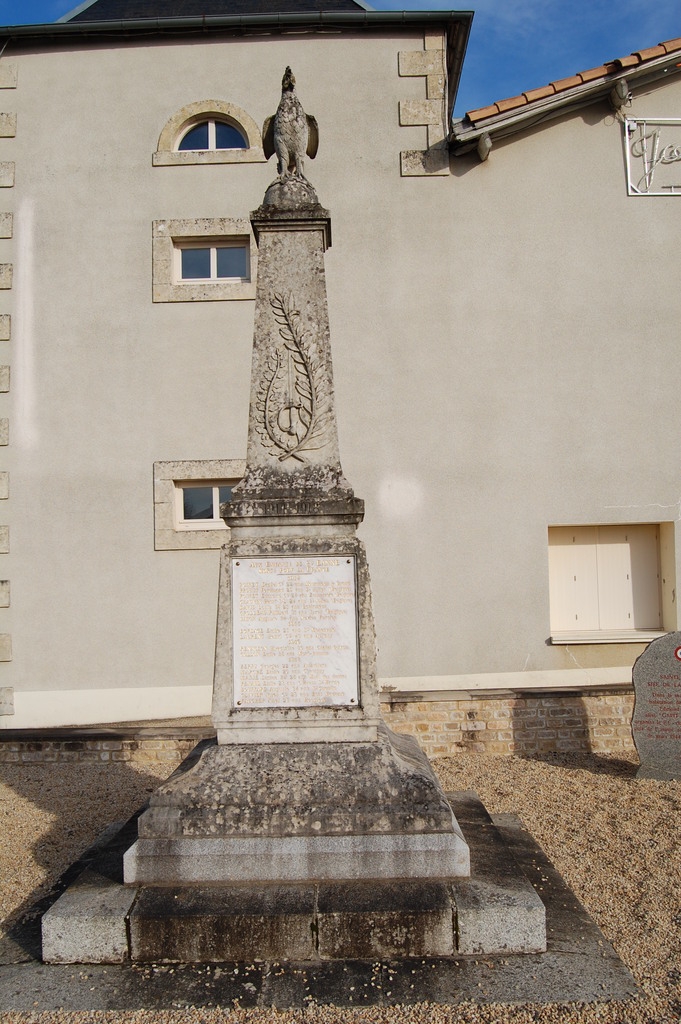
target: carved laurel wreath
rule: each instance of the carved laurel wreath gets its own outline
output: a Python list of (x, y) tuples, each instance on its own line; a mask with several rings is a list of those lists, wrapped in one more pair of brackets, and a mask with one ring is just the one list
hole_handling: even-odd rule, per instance
[(276, 345), (269, 360), (258, 391), (257, 408), (263, 418), (257, 425), (265, 448), (282, 461), (292, 458), (300, 462), (306, 462), (303, 453), (323, 448), (326, 442), (324, 437), (331, 413), (331, 398), (330, 383), (319, 359), (314, 356), (310, 343), (309, 334), (301, 325), (300, 312), (295, 306), (293, 296), (274, 293), (270, 299), (274, 318), (279, 327), (280, 344)]

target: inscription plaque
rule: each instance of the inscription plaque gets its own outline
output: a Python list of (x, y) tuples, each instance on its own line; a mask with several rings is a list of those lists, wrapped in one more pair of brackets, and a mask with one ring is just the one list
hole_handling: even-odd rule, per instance
[(638, 774), (645, 777), (662, 778), (681, 778), (681, 633), (674, 631), (652, 642), (634, 665), (633, 678), (635, 694), (635, 705), (632, 720), (632, 733), (641, 763)]
[(355, 557), (349, 555), (297, 556), (242, 556), (231, 560), (232, 584), (234, 705), (240, 708), (357, 705), (359, 701)]

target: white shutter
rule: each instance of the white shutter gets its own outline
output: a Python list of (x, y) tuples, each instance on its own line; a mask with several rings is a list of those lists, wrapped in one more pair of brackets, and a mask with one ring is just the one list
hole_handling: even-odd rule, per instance
[(630, 536), (631, 571), (633, 584), (633, 629), (662, 629), (659, 539), (659, 527), (654, 524), (636, 526)]
[(549, 574), (551, 633), (615, 632), (641, 630), (657, 630), (662, 628), (660, 571), (659, 562), (659, 527), (655, 524), (613, 526), (549, 527)]
[(633, 589), (630, 542), (636, 528), (628, 526), (604, 526), (597, 529), (597, 539), (599, 627), (602, 630), (634, 629), (634, 612)]
[(596, 537), (596, 527), (554, 527), (549, 529), (549, 564), (551, 632), (599, 630)]

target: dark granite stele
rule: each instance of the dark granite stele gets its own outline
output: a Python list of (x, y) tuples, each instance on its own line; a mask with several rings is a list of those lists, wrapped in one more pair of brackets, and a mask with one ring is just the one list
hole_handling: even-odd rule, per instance
[(635, 702), (632, 720), (632, 734), (640, 761), (637, 777), (666, 781), (681, 778), (681, 631), (675, 631), (653, 640), (636, 661), (633, 668), (633, 679)]
[[(388, 883), (377, 887), (328, 885), (314, 895), (296, 886), (297, 908), (309, 915), (313, 898), (326, 925), (326, 938), (305, 934), (306, 952), (316, 946), (314, 959), (235, 958), (199, 963), (123, 960), (119, 963), (55, 964), (41, 962), (40, 918), (64, 891), (70, 892), (84, 873), (104, 886), (122, 886), (122, 856), (138, 829), (136, 816), (121, 829), (111, 829), (103, 842), (89, 851), (38, 904), (27, 904), (22, 917), (0, 943), (0, 1004), (5, 1010), (29, 1011), (162, 1008), (225, 1006), (295, 1008), (317, 1003), (349, 1007), (409, 1004), (425, 1001), (450, 1005), (465, 1001), (506, 1003), (591, 1002), (629, 999), (637, 994), (635, 981), (602, 933), (514, 814), (489, 816), (474, 793), (446, 794), (470, 845), (472, 869), (468, 908), (473, 913), (480, 885), (507, 887), (510, 877), (522, 875), (540, 895), (546, 912), (546, 952), (524, 954), (457, 952), (446, 955), (418, 955), (419, 934), (413, 933), (413, 955), (346, 956), (336, 914), (354, 912), (358, 946), (378, 935), (391, 942), (394, 909), (419, 920), (420, 936), (436, 933), (446, 883), (429, 882), (418, 892)], [(157, 893), (141, 888), (125, 926), (133, 934), (135, 907), (140, 909), (140, 920)], [(266, 909), (267, 899), (261, 891), (261, 906)], [(165, 898), (176, 895), (166, 888)]]

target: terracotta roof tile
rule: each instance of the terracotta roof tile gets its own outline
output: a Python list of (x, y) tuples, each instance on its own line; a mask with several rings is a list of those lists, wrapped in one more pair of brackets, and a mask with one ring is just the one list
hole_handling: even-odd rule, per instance
[(662, 44), (658, 44), (658, 46), (645, 49), (637, 52), (638, 55), (642, 62), (648, 60), (653, 59), (659, 56), (665, 56), (667, 52), (665, 48)]
[(520, 96), (497, 100), (494, 104), (467, 112), (466, 116), (472, 123), (543, 100), (557, 93), (564, 92), (586, 83), (618, 73), (628, 68), (632, 68), (678, 51), (681, 60), (681, 36), (608, 62), (603, 65), (580, 72), (573, 76), (552, 82), (548, 85), (523, 92)]
[(499, 112), (504, 112), (527, 104), (527, 98), (523, 95), (513, 97), (495, 102)]
[(617, 59), (613, 62), (619, 67), (622, 68), (633, 67), (638, 65), (641, 61), (640, 57), (636, 54), (633, 54)]
[(473, 122), (486, 119), (499, 113), (499, 110), (496, 104), (492, 104), (492, 105), (470, 111), (467, 114), (468, 118)]
[(536, 100), (543, 99), (555, 94), (555, 90), (552, 84), (536, 89), (527, 91), (522, 94), (526, 97), (528, 103), (532, 103)]
[(585, 83), (606, 76), (612, 69), (612, 65), (603, 65), (584, 71), (580, 72), (578, 77)]
[(576, 75), (552, 82), (552, 84), (557, 92), (561, 92), (579, 85), (583, 83), (579, 75)]

